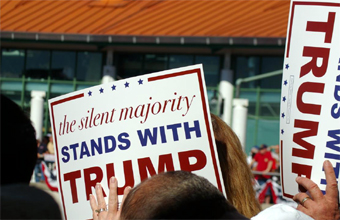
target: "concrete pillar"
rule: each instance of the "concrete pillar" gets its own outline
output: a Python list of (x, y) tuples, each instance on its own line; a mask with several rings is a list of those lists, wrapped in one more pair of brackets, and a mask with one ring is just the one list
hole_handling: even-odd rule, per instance
[(102, 81), (103, 85), (104, 83), (113, 82), (115, 77), (116, 70), (114, 66), (110, 65), (105, 65), (103, 71), (103, 76)]
[(233, 71), (228, 69), (222, 69), (221, 74), (221, 80), (219, 86), (219, 95), (220, 93), (219, 100), (220, 104), (223, 110), (221, 114), (221, 119), (225, 121), (228, 125), (231, 125), (232, 105), (234, 87), (232, 81), (233, 83)]
[(113, 65), (113, 50), (108, 50), (107, 53), (107, 57), (106, 64), (103, 68), (103, 74), (102, 83), (105, 84), (103, 83), (113, 82), (115, 80), (116, 74), (116, 69)]
[(247, 113), (248, 109), (247, 108), (249, 104), (249, 103), (248, 99), (236, 99), (236, 97), (233, 101), (233, 113), (232, 128), (238, 137), (241, 143), (243, 149), (245, 152), (246, 139), (247, 119)]
[(31, 91), (31, 103), (30, 120), (31, 120), (36, 132), (36, 139), (40, 140), (41, 142), (42, 138), (43, 117), (44, 115), (44, 98), (46, 94), (45, 91)]

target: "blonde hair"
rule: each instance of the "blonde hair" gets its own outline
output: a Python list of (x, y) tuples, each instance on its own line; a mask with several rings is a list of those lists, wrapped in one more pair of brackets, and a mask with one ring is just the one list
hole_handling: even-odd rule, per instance
[(223, 178), (228, 201), (242, 214), (247, 217), (250, 218), (256, 215), (261, 211), (261, 207), (256, 197), (256, 193), (253, 187), (254, 177), (246, 161), (246, 155), (243, 151), (239, 139), (229, 126), (221, 119), (218, 116), (211, 114), (212, 123), (220, 164), (222, 174)]

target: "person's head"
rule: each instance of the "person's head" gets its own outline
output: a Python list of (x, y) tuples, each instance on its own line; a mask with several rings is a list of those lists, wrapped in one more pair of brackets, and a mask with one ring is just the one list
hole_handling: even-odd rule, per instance
[(261, 211), (261, 207), (256, 197), (256, 193), (253, 187), (254, 177), (246, 161), (246, 155), (243, 150), (240, 142), (237, 136), (227, 124), (221, 119), (218, 116), (211, 114), (212, 123), (218, 154), (221, 169), (225, 187), (228, 200), (240, 213), (249, 218), (255, 215)]
[(121, 219), (218, 219), (226, 217), (230, 214), (230, 219), (244, 219), (244, 217), (238, 213), (234, 207), (228, 203), (226, 199), (222, 193), (206, 179), (186, 171), (172, 171), (170, 172), (162, 173), (145, 180), (134, 188), (131, 191), (125, 199), (121, 214)]
[(0, 152), (1, 156), (1, 185), (16, 183), (22, 183), (29, 184), (37, 158), (37, 142), (34, 129), (29, 118), (28, 118), (20, 107), (8, 98), (1, 94), (1, 115), (0, 119), (1, 129), (1, 148)]
[(49, 137), (47, 136), (43, 136), (42, 141), (41, 143), (45, 145), (47, 145), (49, 141)]
[(265, 154), (267, 151), (267, 145), (263, 144), (261, 144), (259, 148), (259, 153), (261, 154)]

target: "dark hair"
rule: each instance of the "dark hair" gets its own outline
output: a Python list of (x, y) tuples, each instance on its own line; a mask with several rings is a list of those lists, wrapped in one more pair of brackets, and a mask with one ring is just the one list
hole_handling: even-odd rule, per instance
[(47, 136), (43, 136), (41, 143), (47, 145), (49, 141), (49, 137)]
[(16, 183), (22, 183), (29, 184), (37, 158), (37, 144), (34, 129), (29, 118), (28, 118), (20, 107), (8, 98), (1, 94), (1, 115), (0, 119), (1, 129), (1, 144), (0, 148), (1, 162), (1, 185)]
[(259, 148), (260, 150), (263, 149), (267, 149), (267, 145), (265, 144), (261, 144)]
[(186, 171), (172, 171), (170, 172), (162, 173), (144, 181), (133, 189), (128, 195), (125, 200), (122, 209), (122, 219), (219, 219), (225, 216), (225, 213), (232, 213), (236, 212), (238, 218), (245, 219), (242, 215), (238, 214), (235, 208), (229, 204), (222, 193), (206, 179)]

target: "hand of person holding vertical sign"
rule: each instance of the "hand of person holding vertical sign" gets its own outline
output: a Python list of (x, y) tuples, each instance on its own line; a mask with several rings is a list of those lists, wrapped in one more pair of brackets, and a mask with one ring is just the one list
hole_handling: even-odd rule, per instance
[(339, 200), (338, 199), (338, 190), (336, 177), (334, 172), (333, 167), (330, 161), (326, 160), (323, 165), (325, 173), (327, 185), (326, 186), (326, 194), (324, 195), (316, 184), (311, 180), (307, 178), (299, 177), (296, 178), (296, 182), (300, 185), (304, 187), (309, 193), (311, 197), (309, 197), (306, 193), (302, 192), (297, 194), (292, 198), (299, 203), (297, 210), (301, 211), (310, 216), (316, 220), (336, 220), (340, 219), (340, 213), (338, 207)]
[(93, 219), (96, 220), (119, 220), (123, 204), (125, 199), (127, 195), (130, 191), (132, 187), (125, 187), (123, 198), (120, 209), (118, 206), (118, 197), (117, 193), (118, 183), (116, 178), (111, 176), (110, 180), (109, 193), (108, 201), (108, 205), (106, 205), (106, 203), (104, 199), (102, 188), (102, 187), (98, 182), (95, 188), (97, 198), (97, 202), (93, 195), (90, 195), (90, 202), (91, 208), (93, 212)]

